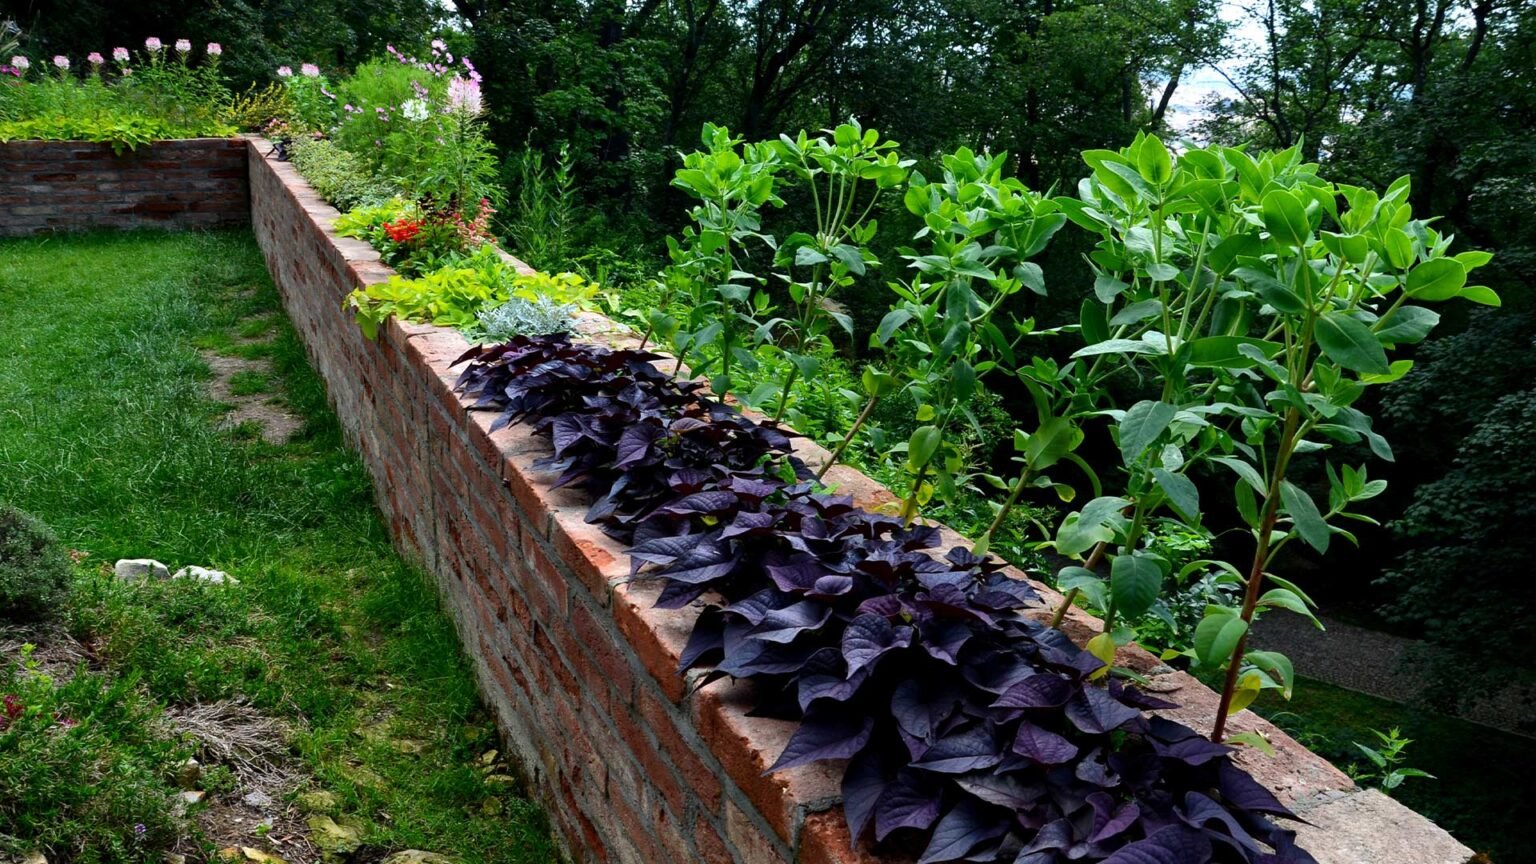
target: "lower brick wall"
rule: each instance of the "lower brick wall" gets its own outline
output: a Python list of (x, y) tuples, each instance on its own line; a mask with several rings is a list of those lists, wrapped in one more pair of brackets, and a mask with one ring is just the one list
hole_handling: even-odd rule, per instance
[[(336, 214), (285, 163), (275, 162), (254, 139), (250, 146), (251, 220), (274, 280), (345, 429), (372, 474), (382, 511), (400, 548), (434, 574), (511, 751), (574, 859), (583, 862), (753, 864), (870, 864), (911, 860), (852, 849), (838, 808), (839, 766), (813, 765), (764, 775), (793, 732), (793, 723), (746, 716), (748, 684), (721, 680), (696, 690), (674, 671), (696, 612), (652, 609), (655, 588), (626, 582), (627, 553), (582, 518), (587, 504), (569, 492), (552, 490), (531, 464), (549, 448), (522, 426), (490, 432), (491, 412), (469, 412), (452, 391), (453, 360), (469, 346), (454, 330), (390, 321), (374, 341), (365, 340), (342, 301), (353, 288), (385, 280), (391, 272), (365, 243), (328, 235)], [(1343, 774), (1249, 711), (1233, 717), (1234, 730), (1261, 730), (1278, 752), (1275, 758), (1248, 751), (1237, 757), (1260, 781), (1330, 830), (1302, 828), (1304, 845), (1339, 850), (1317, 856), (1322, 863), (1462, 864), (1471, 853), (1422, 817), (1377, 793), (1361, 792)], [(1216, 694), (1137, 649), (1127, 649), (1118, 660), (1154, 678), (1158, 690), (1183, 706), (1173, 715), (1195, 728), (1209, 728)], [(827, 475), (865, 506), (889, 499), (891, 493), (841, 465)], [(1078, 612), (1068, 630), (1088, 631), (1094, 620)], [(811, 444), (803, 455), (813, 464), (827, 454)]]
[(243, 225), (249, 222), (250, 210), (246, 140), (214, 138), (154, 142), (118, 156), (109, 145), (79, 142), (19, 141), (0, 143), (0, 236), (30, 235), (58, 230), (157, 228), (204, 228)]

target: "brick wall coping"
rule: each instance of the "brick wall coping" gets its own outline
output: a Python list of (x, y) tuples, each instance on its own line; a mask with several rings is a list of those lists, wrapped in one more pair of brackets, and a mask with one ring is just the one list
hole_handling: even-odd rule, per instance
[[(568, 847), (579, 860), (832, 864), (886, 864), (907, 859), (851, 849), (839, 804), (840, 766), (813, 764), (765, 775), (796, 727), (791, 722), (746, 716), (750, 684), (723, 679), (694, 690), (698, 670), (685, 679), (675, 672), (697, 610), (653, 609), (658, 588), (630, 580), (627, 550), (583, 519), (587, 502), (569, 490), (553, 490), (532, 463), (549, 449), (523, 425), (490, 432), (494, 412), (468, 411), (452, 387), (460, 370), (449, 365), (470, 346), (456, 330), (389, 320), (374, 343), (365, 342), (338, 300), (355, 287), (385, 281), (392, 272), (366, 243), (329, 234), (337, 212), (320, 200), (290, 165), (276, 161), (254, 137), (250, 149), (253, 223), (287, 307), (327, 385), (345, 429), (364, 456), (398, 545), (436, 574), (486, 695), (511, 745)], [(1325, 864), (1464, 864), (1473, 853), (1425, 818), (1374, 790), (1360, 790), (1343, 773), (1249, 710), (1230, 718), (1233, 732), (1258, 731), (1271, 742), (1275, 757), (1241, 747), (1234, 759), (1311, 824), (1295, 824), (1299, 844)], [(1122, 649), (1116, 661), (1148, 677), (1151, 690), (1182, 706), (1163, 713), (1198, 730), (1209, 731), (1218, 696), (1192, 677), (1134, 646)], [(838, 465), (825, 478), (868, 509), (895, 502), (893, 493), (848, 466)], [(589, 314), (579, 324), (581, 337), (631, 348), (637, 340), (620, 325)], [(1065, 629), (1081, 642), (1096, 632), (1097, 619), (1074, 609)], [(800, 438), (795, 450), (813, 469), (829, 458), (826, 449)], [(963, 537), (943, 528), (946, 545), (968, 545)], [(1061, 595), (1030, 579), (1052, 605)]]

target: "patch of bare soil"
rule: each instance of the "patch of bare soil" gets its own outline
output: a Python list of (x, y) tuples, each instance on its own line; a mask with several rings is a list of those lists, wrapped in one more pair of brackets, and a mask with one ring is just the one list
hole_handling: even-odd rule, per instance
[(201, 353), (214, 375), (208, 384), (208, 395), (217, 402), (234, 406), (225, 416), (224, 425), (232, 428), (248, 422), (255, 423), (261, 431), (262, 438), (269, 443), (279, 445), (286, 443), (301, 428), (302, 420), (284, 409), (279, 400), (266, 393), (244, 394), (236, 392), (232, 382), (242, 371), (266, 375), (270, 373), (270, 365), (265, 360), (223, 355), (206, 351)]
[[(172, 728), (197, 742), (203, 780), (210, 765), (223, 765), (235, 778), (235, 789), (209, 793), (193, 816), (206, 840), (219, 849), (254, 849), (278, 857), (291, 864), (319, 861), (319, 850), (309, 841), (303, 813), (283, 800), (303, 783), (305, 778), (294, 766), (289, 745), (291, 731), (286, 725), (235, 699), (171, 709), (168, 718)], [(188, 841), (180, 851), (194, 857), (201, 851)], [(242, 852), (237, 860), (243, 861), (252, 857)]]
[(21, 661), (24, 646), (32, 646), (31, 660), (37, 664), (40, 671), (60, 683), (70, 680), (75, 670), (82, 664), (93, 668), (96, 664), (96, 659), (90, 647), (78, 641), (62, 627), (55, 624), (43, 623), (24, 625), (0, 625), (0, 663), (13, 663)]

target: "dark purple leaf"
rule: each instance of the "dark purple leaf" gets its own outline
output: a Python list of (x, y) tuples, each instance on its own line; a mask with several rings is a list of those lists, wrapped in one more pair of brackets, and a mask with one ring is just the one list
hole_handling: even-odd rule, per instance
[(935, 828), (931, 840), (917, 864), (932, 864), (963, 859), (970, 855), (977, 847), (1006, 833), (1008, 826), (1006, 822), (993, 818), (979, 806), (967, 800), (963, 800), (946, 813)]
[(919, 785), (916, 775), (910, 771), (902, 771), (894, 782), (888, 785), (876, 805), (875, 834), (877, 841), (882, 841), (894, 831), (905, 828), (922, 830), (931, 827), (939, 817), (940, 797), (937, 791), (929, 787)]
[(1079, 748), (1062, 736), (1028, 722), (1021, 723), (1012, 746), (1014, 752), (1045, 765), (1066, 764), (1078, 754)]
[(961, 774), (995, 766), (1001, 761), (1002, 755), (992, 731), (984, 726), (976, 726), (964, 731), (938, 739), (913, 766), (929, 771), (945, 774)]
[(1104, 689), (1092, 686), (1082, 688), (1067, 704), (1065, 712), (1068, 719), (1081, 731), (1092, 734), (1106, 733), (1140, 717), (1139, 712), (1118, 702)]
[(775, 763), (764, 774), (821, 760), (850, 758), (867, 744), (874, 725), (873, 717), (854, 715), (845, 710), (808, 712)]
[(871, 665), (887, 652), (908, 646), (911, 640), (912, 629), (904, 625), (894, 625), (888, 620), (879, 616), (867, 614), (856, 617), (847, 625), (842, 638), (842, 650), (850, 674)]
[(1054, 674), (1046, 672), (1028, 677), (1006, 689), (994, 704), (994, 707), (1036, 708), (1055, 708), (1064, 706), (1077, 688), (1067, 681)]

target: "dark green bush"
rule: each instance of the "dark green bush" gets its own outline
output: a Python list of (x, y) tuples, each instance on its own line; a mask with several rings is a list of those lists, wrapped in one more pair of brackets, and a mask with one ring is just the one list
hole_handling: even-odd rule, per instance
[(290, 146), (290, 160), (300, 173), (327, 202), (344, 212), (358, 206), (379, 204), (398, 194), (398, 189), (373, 174), (363, 160), (326, 139), (299, 138)]
[(45, 524), (21, 510), (8, 506), (0, 506), (0, 620), (23, 621), (48, 617), (56, 612), (68, 593), (72, 566), (54, 534)]

